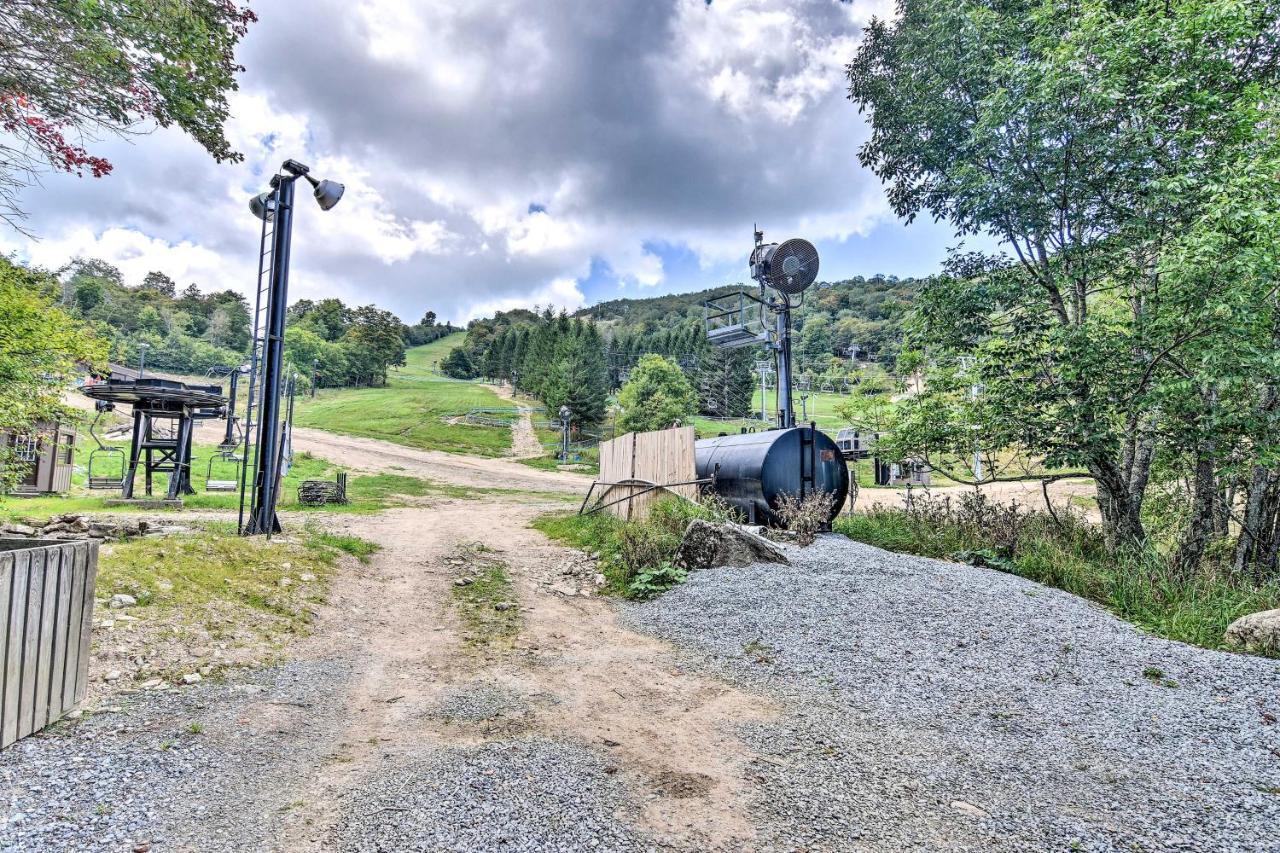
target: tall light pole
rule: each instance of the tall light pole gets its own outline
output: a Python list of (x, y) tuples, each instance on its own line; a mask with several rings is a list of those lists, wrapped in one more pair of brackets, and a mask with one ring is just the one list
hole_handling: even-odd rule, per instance
[(141, 380), (143, 378), (145, 370), (145, 363), (146, 353), (150, 345), (144, 341), (138, 344), (139, 354), (139, 367), (137, 379)]
[(559, 410), (562, 430), (562, 440), (560, 457), (562, 461), (568, 461), (569, 457), (570, 432), (572, 411), (567, 405), (562, 405)]
[[(241, 533), (247, 535), (275, 533), (281, 530), (276, 510), (282, 461), (282, 434), (280, 395), (283, 379), (283, 358), (295, 182), (301, 177), (312, 185), (315, 198), (322, 210), (330, 210), (341, 198), (345, 189), (342, 184), (328, 180), (317, 180), (309, 174), (309, 167), (291, 159), (283, 163), (280, 172), (271, 178), (270, 189), (250, 199), (249, 209), (264, 222), (264, 243), (266, 238), (265, 225), (271, 222), (269, 261), (269, 281), (265, 289), (267, 299), (264, 321), (255, 320), (255, 333), (261, 336), (261, 359), (254, 364), (261, 381), (258, 390), (258, 416), (252, 495), (247, 520), (243, 513), (244, 498), (242, 493)], [(260, 250), (264, 263), (269, 254), (263, 246)], [(260, 300), (263, 285), (260, 279)]]

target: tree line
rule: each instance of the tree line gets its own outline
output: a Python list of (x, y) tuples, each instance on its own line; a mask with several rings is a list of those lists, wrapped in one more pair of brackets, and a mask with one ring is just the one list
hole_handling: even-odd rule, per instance
[(649, 337), (582, 317), (573, 317), (547, 309), (540, 312), (520, 308), (470, 323), (464, 343), (450, 352), (441, 365), (442, 372), (455, 378), (469, 379), (478, 377), (507, 382), (540, 400), (553, 418), (563, 405), (571, 409), (574, 424), (590, 429), (605, 420), (609, 395), (624, 385), (646, 354), (664, 356), (694, 389), (683, 416), (698, 413), (727, 417), (745, 417), (750, 413), (753, 384), (751, 351), (716, 349), (709, 344), (700, 322), (687, 322)]
[[(251, 305), (234, 289), (205, 293), (194, 283), (179, 291), (175, 282), (163, 272), (152, 271), (135, 284), (127, 283), (117, 267), (97, 259), (76, 259), (49, 277), (59, 307), (94, 330), (96, 336), (107, 344), (109, 360), (132, 367), (139, 364), (145, 346), (145, 363), (156, 370), (184, 374), (198, 374), (243, 363), (250, 357), (252, 330)], [(405, 347), (426, 344), (456, 330), (452, 325), (437, 323), (435, 313), (428, 311), (418, 323), (408, 326), (392, 313), (372, 305), (350, 307), (338, 299), (302, 300), (287, 308), (285, 357), (288, 368), (299, 375), (304, 388), (313, 380), (325, 387), (345, 387), (384, 383), (389, 369), (404, 364)]]

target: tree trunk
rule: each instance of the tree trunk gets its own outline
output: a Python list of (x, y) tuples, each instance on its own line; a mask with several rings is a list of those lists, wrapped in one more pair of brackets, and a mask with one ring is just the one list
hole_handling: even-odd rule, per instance
[(1219, 498), (1213, 460), (1207, 448), (1203, 446), (1198, 450), (1193, 480), (1191, 513), (1187, 528), (1184, 532), (1173, 560), (1175, 569), (1184, 576), (1190, 576), (1199, 565), (1208, 545), (1216, 535), (1216, 514)]
[(1130, 545), (1139, 545), (1145, 542), (1146, 536), (1141, 519), (1141, 492), (1136, 495), (1132, 492), (1129, 480), (1113, 462), (1104, 460), (1089, 466), (1097, 487), (1097, 498), (1103, 523), (1104, 534), (1108, 547), (1113, 549)]

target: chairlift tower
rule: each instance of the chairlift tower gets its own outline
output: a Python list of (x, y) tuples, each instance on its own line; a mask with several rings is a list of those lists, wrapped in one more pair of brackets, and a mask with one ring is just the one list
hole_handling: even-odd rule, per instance
[[(783, 430), (795, 426), (792, 392), (791, 311), (802, 303), (804, 291), (815, 282), (819, 265), (818, 253), (810, 242), (795, 237), (780, 243), (764, 243), (763, 232), (755, 228), (753, 249), (749, 261), (751, 276), (759, 285), (758, 295), (741, 291), (716, 298), (704, 304), (704, 320), (709, 341), (717, 347), (726, 348), (761, 345), (773, 350), (777, 364), (777, 426)], [(757, 363), (762, 382), (762, 410), (768, 372)], [(793, 302), (791, 297), (799, 297), (801, 301)]]

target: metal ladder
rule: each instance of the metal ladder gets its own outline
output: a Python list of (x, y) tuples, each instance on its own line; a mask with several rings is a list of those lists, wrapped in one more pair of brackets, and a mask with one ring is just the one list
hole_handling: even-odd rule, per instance
[(817, 491), (816, 474), (817, 465), (816, 452), (816, 422), (809, 425), (800, 427), (800, 500), (804, 499), (806, 495)]
[[(258, 391), (263, 382), (264, 360), (267, 333), (266, 320), (274, 262), (273, 252), (275, 216), (263, 219), (254, 319), (248, 390), (244, 423), (244, 444), (240, 475), (240, 499), (238, 529), (243, 532), (246, 520), (246, 511), (253, 508), (246, 506), (246, 493), (256, 493), (257, 483), (246, 483), (250, 470), (256, 478), (258, 449), (256, 432), (259, 410)], [(272, 198), (273, 211), (278, 204), (279, 194), (278, 189)]]

